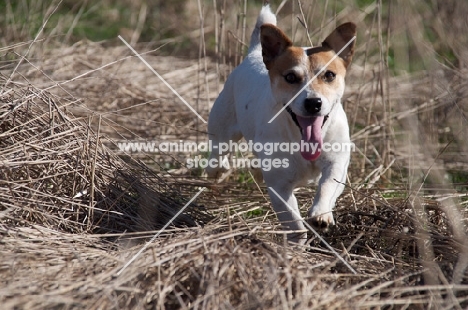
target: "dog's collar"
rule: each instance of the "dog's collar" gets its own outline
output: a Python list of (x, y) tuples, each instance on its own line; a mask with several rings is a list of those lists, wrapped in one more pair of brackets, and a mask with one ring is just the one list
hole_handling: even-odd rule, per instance
[[(296, 125), (300, 130), (302, 133), (302, 128), (301, 128), (297, 119), (296, 115), (289, 106), (286, 106), (285, 110), (289, 113), (292, 119)], [(329, 118), (329, 114), (327, 114), (324, 118), (323, 124), (322, 125), (322, 129), (325, 123), (328, 119)]]

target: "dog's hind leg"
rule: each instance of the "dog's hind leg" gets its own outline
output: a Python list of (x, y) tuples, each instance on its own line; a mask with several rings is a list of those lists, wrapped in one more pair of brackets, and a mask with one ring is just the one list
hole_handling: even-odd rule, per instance
[(231, 141), (236, 142), (242, 138), (242, 134), (239, 128), (236, 117), (235, 106), (232, 96), (227, 95), (229, 89), (224, 88), (215, 102), (210, 113), (208, 124), (208, 129), (209, 145), (211, 146), (211, 150), (208, 162), (208, 165), (205, 170), (209, 178), (221, 178), (222, 174), (228, 170), (229, 166), (226, 155), (229, 154), (229, 146)]

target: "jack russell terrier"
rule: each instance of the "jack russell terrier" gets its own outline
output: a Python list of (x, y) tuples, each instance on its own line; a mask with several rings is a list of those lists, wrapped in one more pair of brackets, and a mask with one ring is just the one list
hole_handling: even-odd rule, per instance
[[(262, 8), (252, 35), (247, 57), (229, 76), (222, 91), (212, 107), (208, 123), (208, 132), (212, 150), (209, 161), (219, 158), (219, 162), (229, 153), (220, 150), (217, 145), (231, 141), (238, 142), (242, 137), (254, 143), (275, 143), (280, 146), (286, 143), (296, 143), (301, 145), (300, 152), (254, 152), (259, 159), (277, 160), (282, 157), (284, 165), (278, 165), (271, 169), (262, 169), (263, 178), (267, 185), (273, 208), (284, 229), (294, 231), (287, 235), (289, 241), (303, 244), (308, 238), (293, 190), (298, 187), (318, 181), (318, 188), (311, 207), (308, 212), (308, 221), (316, 227), (324, 229), (335, 224), (332, 212), (336, 201), (343, 190), (350, 158), (350, 148), (343, 145), (351, 145), (347, 118), (341, 103), (345, 87), (345, 74), (354, 53), (356, 26), (352, 23), (345, 23), (336, 28), (324, 41), (320, 47), (306, 48), (293, 46), (292, 41), (276, 26), (276, 18), (268, 5)], [(221, 165), (206, 167), (208, 177), (219, 178), (227, 169)]]

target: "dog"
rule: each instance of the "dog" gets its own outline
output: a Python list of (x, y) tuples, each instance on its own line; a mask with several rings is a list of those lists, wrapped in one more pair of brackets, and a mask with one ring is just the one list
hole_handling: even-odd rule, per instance
[[(341, 102), (345, 87), (345, 75), (354, 54), (356, 27), (354, 23), (345, 23), (335, 29), (323, 42), (320, 47), (304, 48), (295, 46), (283, 31), (276, 27), (276, 17), (267, 4), (261, 10), (252, 34), (247, 56), (239, 66), (232, 71), (211, 110), (208, 122), (209, 143), (213, 146), (209, 160), (226, 158), (227, 152), (215, 147), (228, 141), (239, 141), (242, 137), (254, 143), (301, 143), (301, 152), (254, 152), (257, 158), (274, 160), (283, 156), (288, 165), (275, 168), (262, 170), (263, 178), (267, 186), (273, 209), (284, 229), (292, 231), (288, 236), (288, 241), (303, 244), (307, 241), (307, 234), (293, 190), (299, 187), (318, 181), (318, 188), (311, 207), (308, 212), (308, 221), (316, 227), (326, 229), (335, 223), (332, 211), (336, 201), (343, 191), (351, 152), (349, 148), (325, 152), (325, 146), (334, 144), (349, 145), (350, 141), (348, 121)], [(205, 169), (209, 178), (218, 178), (227, 170), (224, 165), (210, 166)], [(321, 70), (316, 79), (310, 80)]]

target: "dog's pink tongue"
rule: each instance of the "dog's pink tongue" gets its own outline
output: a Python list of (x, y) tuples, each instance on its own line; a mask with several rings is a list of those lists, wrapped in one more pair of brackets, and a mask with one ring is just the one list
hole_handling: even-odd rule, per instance
[(301, 154), (304, 159), (312, 161), (316, 160), (320, 156), (321, 152), (322, 144), (323, 143), (322, 138), (321, 130), (324, 120), (324, 116), (314, 117), (310, 118), (306, 118), (296, 115), (299, 124), (302, 130), (302, 140), (310, 145), (308, 151), (307, 148), (301, 149)]

